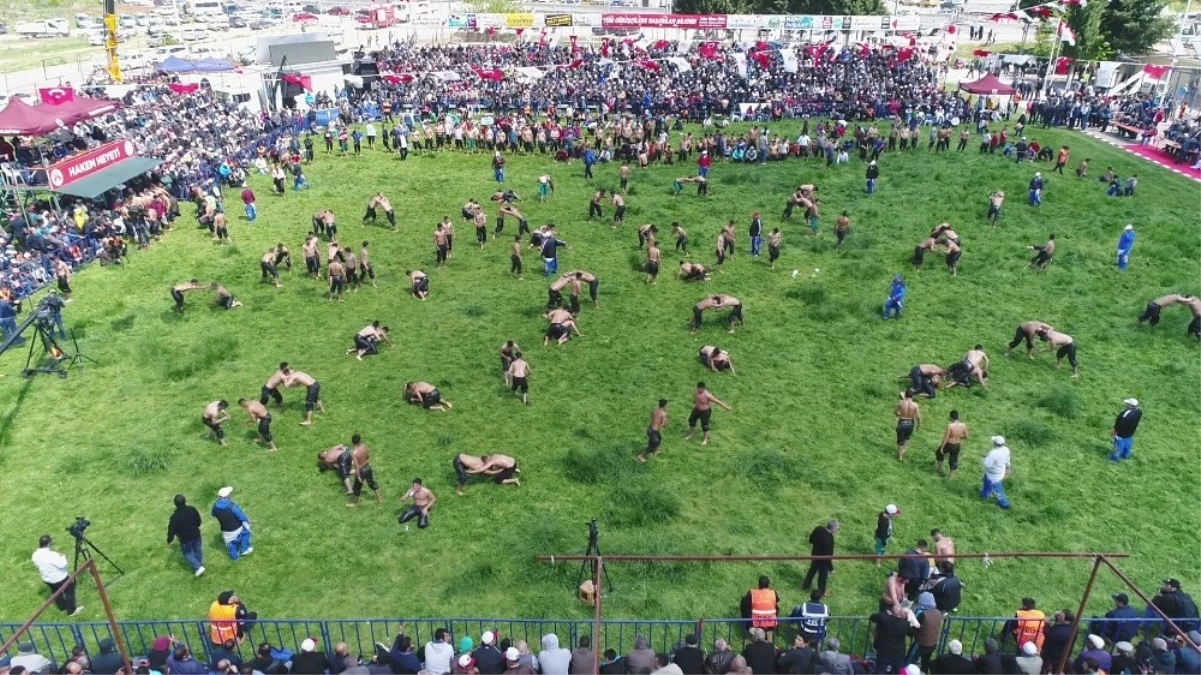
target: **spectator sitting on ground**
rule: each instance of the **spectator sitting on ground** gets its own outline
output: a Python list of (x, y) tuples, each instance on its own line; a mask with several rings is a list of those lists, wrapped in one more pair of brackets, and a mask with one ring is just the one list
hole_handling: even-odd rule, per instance
[(1084, 672), (1083, 667), (1084, 660), (1091, 658), (1096, 660), (1101, 669), (1107, 672), (1111, 669), (1111, 656), (1105, 649), (1105, 640), (1096, 634), (1089, 634), (1087, 637), (1087, 648), (1080, 653), (1073, 663), (1073, 669), (1077, 672)]
[(1124, 593), (1118, 593), (1111, 596), (1115, 605), (1114, 609), (1107, 611), (1104, 617), (1112, 621), (1100, 622), (1094, 622), (1090, 627), (1090, 633), (1099, 635), (1112, 643), (1129, 641), (1136, 637), (1139, 629), (1139, 614), (1137, 610), (1129, 606), (1129, 596)]
[(323, 675), (330, 666), (324, 652), (317, 651), (317, 642), (311, 638), (307, 638), (300, 644), (300, 653), (294, 656), (290, 672), (296, 675)]
[(1021, 675), (1038, 675), (1042, 672), (1043, 664), (1043, 660), (1038, 654), (1038, 648), (1032, 641), (1028, 641), (1021, 646), (1022, 653), (1015, 658)]
[(653, 671), (655, 667), (655, 653), (648, 647), (649, 643), (645, 636), (637, 635), (635, 637), (633, 650), (626, 656), (626, 663), (628, 672), (633, 674), (638, 675), (644, 671), (648, 673)]
[(717, 639), (714, 644), (714, 651), (706, 657), (705, 662), (704, 672), (710, 675), (724, 675), (730, 672), (735, 655), (728, 645), (725, 640)]
[(591, 648), (591, 641), (589, 636), (581, 636), (578, 640), (578, 645), (576, 649), (571, 652), (570, 666), (569, 671), (572, 675), (587, 675), (593, 672), (595, 654)]
[(1116, 653), (1113, 655), (1111, 665), (1113, 675), (1136, 675), (1142, 673), (1135, 656), (1135, 648), (1129, 641), (1122, 641), (1114, 645)]
[(1161, 637), (1156, 637), (1151, 642), (1151, 654), (1148, 660), (1151, 668), (1154, 673), (1172, 673), (1176, 672), (1176, 654), (1170, 650), (1167, 641)]
[[(496, 634), (492, 631), (485, 631), (481, 637), (481, 645), (470, 653), (482, 675), (497, 675), (505, 671), (505, 662), (504, 655), (496, 646)], [(427, 666), (429, 665), (427, 655)]]
[(96, 673), (114, 673), (124, 665), (123, 659), (116, 649), (115, 641), (111, 638), (104, 638), (98, 642), (99, 653), (95, 657), (91, 659), (91, 670)]
[(452, 664), (452, 675), (479, 675), (479, 670), (476, 666), (476, 663), (470, 653), (462, 653)]
[(507, 668), (504, 672), (507, 675), (537, 675), (537, 672), (531, 667), (520, 662), (518, 649), (511, 647), (506, 650), (504, 656), (506, 660)]
[(833, 675), (852, 675), (854, 671), (854, 664), (849, 656), (840, 652), (841, 643), (838, 638), (832, 637), (825, 641), (825, 650), (821, 652), (818, 658), (818, 672), (824, 672)]
[(808, 646), (804, 635), (799, 634), (795, 637), (793, 648), (781, 654), (778, 659), (777, 664), (778, 671), (783, 673), (806, 674), (811, 672), (814, 664), (814, 653)]
[[(1194, 647), (1189, 645), (1179, 633), (1176, 638), (1178, 648), (1176, 652), (1177, 660), (1177, 673), (1186, 673), (1191, 674), (1201, 673), (1201, 653)], [(1187, 632), (1187, 637), (1196, 645), (1201, 646), (1201, 633), (1196, 630)]]
[(625, 675), (628, 671), (626, 667), (626, 662), (624, 657), (618, 657), (615, 649), (606, 649), (603, 654), (603, 660), (600, 665), (600, 673), (603, 675)]
[(397, 675), (413, 675), (423, 669), (420, 660), (414, 652), (411, 638), (400, 631), (395, 638), (389, 657), (393, 672)]
[(572, 658), (572, 653), (568, 650), (560, 647), (557, 635), (552, 633), (543, 636), (541, 642), (543, 650), (538, 654), (538, 660), (541, 665), (541, 671), (543, 675), (569, 675)]
[(685, 675), (679, 666), (671, 662), (667, 654), (663, 653), (656, 653), (656, 669), (652, 671), (652, 675)]
[(207, 671), (206, 666), (194, 659), (188, 646), (183, 644), (179, 644), (175, 648), (172, 654), (166, 661), (165, 666), (170, 669), (171, 675), (204, 675)]
[[(525, 640), (520, 640), (514, 645), (519, 653), (519, 661), (537, 671), (541, 671), (541, 666), (539, 660), (530, 650), (528, 644)], [(506, 652), (509, 646), (507, 639), (501, 642), (501, 653)]]
[(976, 673), (983, 675), (1010, 675), (1019, 671), (1014, 655), (1000, 653), (998, 641), (989, 637), (984, 643), (985, 653), (976, 659)]
[(9, 664), (11, 668), (23, 667), (27, 673), (49, 673), (57, 669), (53, 661), (36, 652), (34, 642), (23, 642), (18, 645), (18, 655), (12, 658)]
[(736, 655), (731, 662), (729, 673), (731, 675), (755, 675), (754, 671), (747, 663), (746, 659), (740, 655)]
[[(213, 647), (211, 654), (211, 663), (214, 669), (217, 669), (217, 665), (221, 660), (226, 660), (236, 667), (242, 666), (242, 659), (237, 651), (236, 642), (233, 638), (229, 638), (220, 645)], [(94, 672), (101, 673), (108, 672), (103, 670), (98, 670)]]
[(747, 643), (742, 652), (742, 656), (746, 659), (748, 665), (756, 675), (771, 675), (775, 673), (776, 652), (773, 646), (766, 641), (766, 634), (762, 628), (752, 627), (749, 632), (751, 640)]
[(329, 671), (331, 675), (339, 675), (349, 668), (345, 664), (345, 660), (349, 655), (349, 645), (344, 642), (340, 642), (335, 645), (334, 655), (328, 657), (330, 665)]
[(390, 654), (388, 648), (384, 644), (376, 642), (374, 646), (375, 648), (371, 661), (366, 665), (369, 675), (389, 675), (394, 672), (390, 662)]
[(676, 650), (673, 656), (673, 661), (686, 674), (697, 674), (705, 672), (704, 662), (705, 660), (703, 652), (698, 648), (698, 636), (694, 633), (689, 633), (685, 637), (683, 646)]
[(441, 675), (450, 671), (450, 664), (454, 654), (454, 649), (449, 643), (451, 636), (448, 630), (444, 628), (437, 628), (434, 634), (434, 640), (425, 644), (424, 649), (424, 666), (436, 675)]
[(1048, 626), (1045, 631), (1042, 652), (1044, 664), (1058, 664), (1060, 659), (1065, 652), (1069, 654), (1074, 650), (1074, 642), (1069, 644), (1069, 640), (1072, 636), (1072, 623), (1075, 615), (1071, 610), (1063, 609), (1055, 613), (1054, 623)]
[(931, 665), (930, 673), (941, 675), (967, 675), (975, 672), (975, 664), (968, 658), (963, 655), (963, 644), (958, 640), (951, 640), (947, 645), (948, 651), (936, 659)]
[[(339, 675), (370, 675), (370, 671), (368, 667), (360, 663), (357, 657), (352, 656), (348, 655), (341, 657), (341, 666), (343, 669)], [(332, 670), (330, 675), (333, 675)]]

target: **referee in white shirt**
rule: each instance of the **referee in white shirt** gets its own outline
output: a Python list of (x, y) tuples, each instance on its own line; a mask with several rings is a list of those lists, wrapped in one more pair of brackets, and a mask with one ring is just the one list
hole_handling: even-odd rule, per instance
[(73, 617), (83, 612), (84, 606), (76, 606), (74, 584), (70, 582), (70, 573), (66, 556), (50, 549), (52, 538), (47, 533), (39, 538), (39, 548), (32, 554), (32, 561), (36, 566), (43, 581), (49, 588), (52, 594), (56, 592), (66, 584), (64, 592), (55, 599), (55, 603), (58, 608)]

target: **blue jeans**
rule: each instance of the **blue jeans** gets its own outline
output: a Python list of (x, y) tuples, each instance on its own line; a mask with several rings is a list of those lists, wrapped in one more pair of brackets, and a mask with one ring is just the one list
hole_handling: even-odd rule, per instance
[(9, 317), (0, 319), (0, 327), (3, 331), (4, 337), (7, 339), (17, 332), (17, 324), (14, 318)]
[(1117, 256), (1117, 265), (1120, 270), (1125, 271), (1128, 266), (1130, 255), (1130, 251), (1125, 251), (1119, 250)]
[(544, 277), (548, 278), (553, 274), (557, 273), (558, 267), (557, 258), (544, 258)]
[(60, 339), (66, 339), (66, 335), (62, 316), (61, 312), (56, 311), (51, 314), (54, 321)]
[(895, 318), (899, 318), (903, 308), (902, 302), (889, 299), (884, 305), (884, 319)]
[(251, 546), (251, 532), (243, 527), (240, 532), (237, 538), (232, 541), (226, 543), (227, 550), (232, 561), (237, 561), (241, 555), (244, 555)]
[(698, 175), (701, 177), (707, 178), (708, 174), (708, 168), (706, 167), (699, 167), (698, 170)]
[(762, 242), (762, 236), (755, 236), (751, 238), (751, 252), (754, 257), (758, 257), (760, 255), (760, 251)]
[(1131, 458), (1133, 445), (1133, 436), (1124, 438), (1116, 436), (1113, 437), (1113, 451), (1109, 459), (1114, 462)]
[(249, 203), (245, 205), (245, 212), (247, 217), (250, 222), (255, 222), (257, 215), (257, 211), (256, 207), (254, 203)]
[(980, 498), (986, 500), (994, 496), (996, 497), (998, 506), (1004, 509), (1010, 509), (1010, 503), (1005, 494), (1003, 488), (1002, 481), (992, 482), (985, 475), (983, 482)]
[(505, 183), (505, 174), (503, 168), (496, 168), (494, 171), (494, 177), (497, 183)]
[(876, 181), (876, 179), (866, 179), (866, 193), (870, 194), (874, 193)]
[(302, 186), (306, 186), (307, 182), (302, 174), (294, 179), (294, 191), (299, 191)]
[(184, 558), (194, 571), (203, 567), (203, 555), (202, 538), (199, 537), (191, 542), (180, 541), (180, 549)]
[(1032, 206), (1041, 206), (1041, 190), (1029, 190), (1029, 204)]

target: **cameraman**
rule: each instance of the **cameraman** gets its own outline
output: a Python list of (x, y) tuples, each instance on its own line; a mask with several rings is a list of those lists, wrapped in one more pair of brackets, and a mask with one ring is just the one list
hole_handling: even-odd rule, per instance
[(84, 606), (76, 606), (75, 599), (75, 589), (71, 579), (66, 556), (51, 549), (52, 539), (47, 533), (39, 538), (39, 548), (32, 554), (32, 561), (36, 566), (43, 581), (49, 588), (52, 594), (66, 585), (64, 592), (55, 599), (55, 603), (58, 608), (73, 617), (83, 612)]
[(59, 295), (57, 290), (51, 289), (48, 294), (41, 303), (44, 308), (48, 309), (57, 329), (59, 339), (66, 339), (66, 337), (62, 315), (62, 311), (66, 304), (63, 298)]

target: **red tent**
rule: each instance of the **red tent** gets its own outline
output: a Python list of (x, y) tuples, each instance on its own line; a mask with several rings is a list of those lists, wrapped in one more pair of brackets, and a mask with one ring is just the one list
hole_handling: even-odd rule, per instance
[(19, 98), (13, 96), (5, 108), (0, 111), (0, 135), (9, 136), (13, 135), (28, 136), (36, 136), (49, 133), (72, 122), (70, 115), (60, 115), (57, 111), (59, 106), (31, 106)]
[(960, 89), (973, 94), (990, 95), (1012, 95), (1016, 93), (1016, 89), (1010, 86), (1005, 84), (994, 76), (989, 74), (979, 80), (972, 82), (960, 82)]
[(62, 126), (66, 126), (111, 112), (119, 107), (119, 103), (115, 101), (81, 97), (59, 105), (45, 105), (31, 106), (15, 96), (0, 113), (0, 135), (40, 136), (54, 131)]

